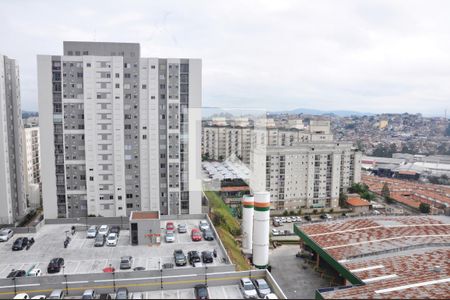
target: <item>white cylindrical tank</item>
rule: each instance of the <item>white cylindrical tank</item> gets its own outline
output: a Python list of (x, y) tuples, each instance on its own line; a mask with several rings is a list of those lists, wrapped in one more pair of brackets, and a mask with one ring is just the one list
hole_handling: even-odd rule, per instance
[(269, 242), (270, 220), (270, 192), (255, 192), (254, 195), (254, 213), (253, 236), (253, 264), (258, 268), (265, 268), (268, 266), (269, 258)]
[(244, 195), (242, 198), (242, 222), (241, 226), (242, 234), (242, 247), (245, 252), (251, 253), (252, 247), (253, 226), (254, 210), (254, 197), (249, 195)]

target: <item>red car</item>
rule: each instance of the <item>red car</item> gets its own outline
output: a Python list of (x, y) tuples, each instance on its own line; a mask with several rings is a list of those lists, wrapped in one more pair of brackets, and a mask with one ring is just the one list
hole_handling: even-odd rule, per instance
[(174, 223), (172, 222), (167, 222), (166, 225), (166, 230), (169, 231), (174, 231), (175, 229)]
[(201, 241), (202, 239), (202, 235), (199, 229), (195, 228), (193, 230), (192, 228), (191, 235), (192, 241)]

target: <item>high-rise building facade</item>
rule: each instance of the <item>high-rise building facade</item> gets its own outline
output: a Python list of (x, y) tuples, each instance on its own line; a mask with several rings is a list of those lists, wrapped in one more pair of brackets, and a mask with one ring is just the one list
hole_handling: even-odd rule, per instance
[(335, 208), (339, 206), (339, 194), (346, 191), (353, 184), (361, 181), (361, 152), (356, 150), (351, 143), (335, 142), (306, 142), (292, 146), (269, 146), (263, 149), (255, 149), (253, 158), (255, 163), (253, 180), (257, 181), (255, 185), (271, 193), (271, 209), (282, 210), (287, 210), (303, 208)]
[(35, 209), (41, 207), (41, 191), (40, 168), (40, 139), (39, 135), (40, 131), (38, 126), (29, 126), (25, 125), (23, 131), (23, 151), (24, 157), (23, 161), (24, 167), (24, 178), (27, 202), (29, 207)]
[(24, 186), (23, 163), (22, 140), (22, 124), (19, 73), (19, 69), (15, 60), (2, 55), (0, 55), (0, 208), (0, 224), (11, 224), (16, 222), (27, 213), (27, 206)]
[(195, 111), (201, 109), (201, 61), (197, 59), (175, 59), (141, 58), (139, 44), (129, 43), (64, 42), (64, 56), (38, 56), (38, 76), (41, 143), (49, 146), (48, 155), (42, 156), (42, 171), (45, 218), (97, 216), (124, 216), (135, 210), (158, 210), (163, 214), (176, 214), (199, 213), (201, 209), (201, 197), (199, 185), (195, 182), (196, 168), (200, 169), (200, 127), (200, 115)]

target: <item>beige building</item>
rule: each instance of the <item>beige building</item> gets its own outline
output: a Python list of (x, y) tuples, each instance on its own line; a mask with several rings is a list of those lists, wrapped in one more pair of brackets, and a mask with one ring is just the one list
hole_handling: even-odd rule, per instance
[(253, 164), (252, 189), (263, 189), (269, 191), (271, 195), (271, 208), (277, 210), (289, 210), (303, 208), (334, 208), (339, 206), (339, 193), (346, 190), (354, 183), (359, 182), (361, 177), (361, 153), (353, 148), (352, 144), (348, 143), (324, 142), (308, 142), (292, 146), (269, 146), (265, 149), (254, 149)]

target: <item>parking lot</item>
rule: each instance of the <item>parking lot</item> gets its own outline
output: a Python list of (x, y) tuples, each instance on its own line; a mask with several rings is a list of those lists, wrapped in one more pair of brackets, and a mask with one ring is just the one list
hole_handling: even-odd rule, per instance
[[(113, 247), (106, 246), (100, 247), (94, 247), (94, 239), (86, 239), (86, 231), (78, 231), (73, 236), (69, 234), (72, 239), (68, 247), (64, 249), (63, 242), (66, 236), (66, 231), (70, 230), (72, 224), (56, 225), (44, 225), (37, 234), (17, 234), (7, 242), (0, 243), (0, 278), (5, 278), (12, 269), (27, 271), (33, 267), (42, 269), (43, 275), (47, 275), (47, 267), (50, 260), (56, 257), (62, 257), (65, 261), (65, 268), (59, 273), (73, 274), (96, 273), (111, 265), (118, 271), (129, 272), (130, 270), (119, 270), (120, 257), (125, 256), (132, 256), (134, 260), (132, 268), (137, 267), (143, 267), (147, 270), (160, 269), (160, 264), (173, 263), (173, 250), (182, 249), (186, 255), (188, 251), (195, 250), (200, 252), (207, 250), (212, 251), (216, 249), (217, 257), (210, 266), (224, 265), (223, 258), (224, 256), (216, 240), (208, 241), (192, 242), (190, 236), (191, 229), (197, 227), (199, 220), (183, 220), (189, 230), (186, 234), (175, 233), (175, 243), (165, 243), (163, 234), (161, 238), (161, 244), (157, 246), (142, 245), (136, 246), (130, 246), (129, 230), (121, 230), (117, 246)], [(12, 251), (13, 242), (19, 237), (35, 238), (35, 244), (28, 250)], [(166, 222), (161, 221), (161, 227), (165, 228)], [(175, 268), (188, 268), (188, 266)], [(174, 221), (176, 227), (178, 221)]]
[[(169, 290), (148, 292), (144, 293), (144, 298), (147, 299), (195, 299), (194, 289), (184, 289), (180, 290)], [(220, 286), (208, 287), (208, 290), (210, 299), (243, 299), (243, 296), (238, 286), (236, 285), (232, 285), (230, 286)]]

